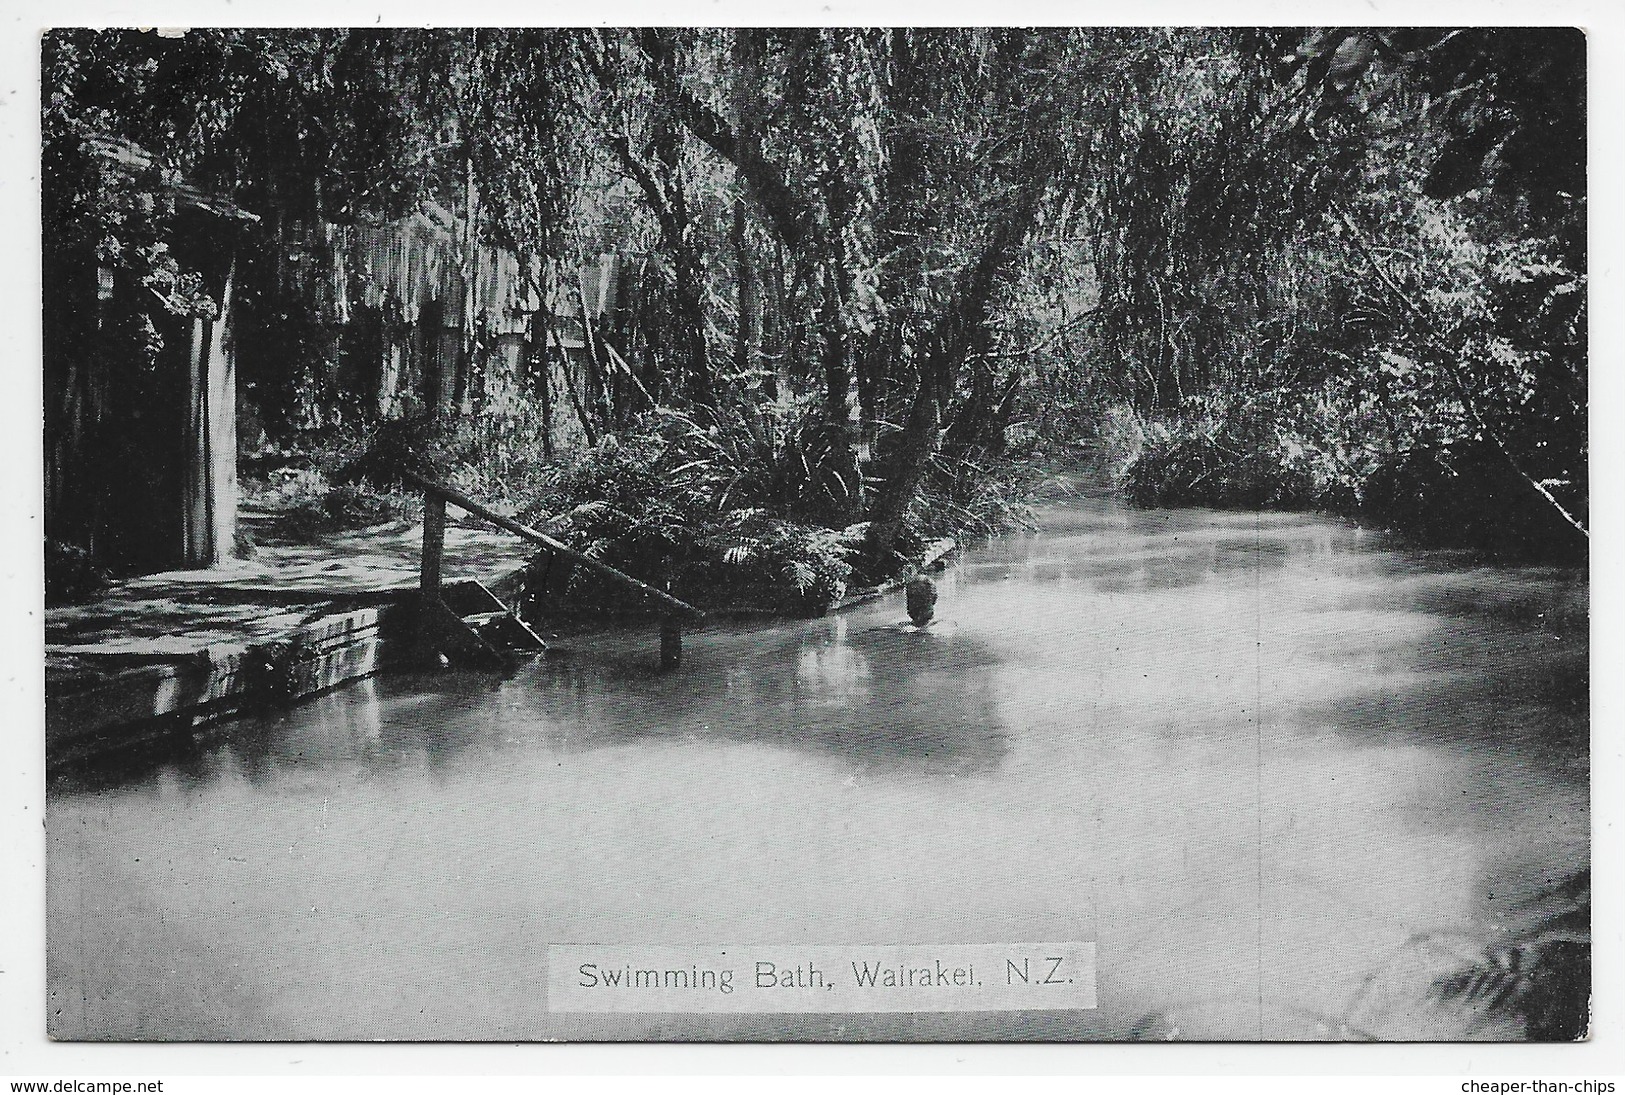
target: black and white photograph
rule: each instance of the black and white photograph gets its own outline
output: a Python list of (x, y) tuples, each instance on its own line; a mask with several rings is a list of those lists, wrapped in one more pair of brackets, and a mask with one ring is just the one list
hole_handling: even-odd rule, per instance
[(40, 34), (39, 145), (44, 691), (44, 1031), (53, 1042), (1204, 1043), (1575, 1043), (1593, 1037), (1593, 991), (1587, 30), (1578, 26), (791, 26), (357, 27), (60, 27)]

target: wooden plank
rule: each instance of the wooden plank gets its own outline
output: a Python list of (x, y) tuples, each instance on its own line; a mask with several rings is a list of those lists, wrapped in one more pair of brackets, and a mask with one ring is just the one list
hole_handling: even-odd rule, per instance
[(418, 641), (416, 655), (421, 664), (437, 665), (442, 655), (454, 662), (479, 665), (501, 665), (509, 662), (509, 658), (489, 643), (437, 597), (423, 596), (418, 603)]
[[(570, 548), (554, 538), (493, 511), (473, 499), (450, 487), (403, 469), (402, 476), (424, 489), (429, 497), (439, 496), (442, 506), (447, 501), (486, 521), (578, 564), (669, 610), (696, 618), (704, 618), (704, 612), (599, 560)], [(426, 498), (426, 517), (429, 506)]]
[(220, 644), (167, 662), (120, 672), (85, 690), (46, 697), (46, 736), (53, 763), (121, 741), (140, 737), (142, 727), (164, 718), (183, 718), (193, 723), (226, 716), (254, 704), (288, 702), (370, 674), (407, 653), (407, 644), (385, 635), (386, 618), (404, 610), (414, 616), (410, 605), (391, 605), (323, 616), (275, 640), (249, 644)]

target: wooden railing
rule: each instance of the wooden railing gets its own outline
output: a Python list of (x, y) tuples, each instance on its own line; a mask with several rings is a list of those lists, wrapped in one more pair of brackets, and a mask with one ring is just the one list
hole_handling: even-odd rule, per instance
[(439, 602), (445, 537), (446, 507), (450, 503), (499, 528), (505, 530), (571, 564), (585, 568), (657, 608), (663, 617), (661, 632), (661, 665), (673, 669), (681, 658), (681, 621), (704, 619), (703, 611), (604, 562), (571, 548), (548, 534), (502, 515), (452, 487), (404, 469), (402, 477), (422, 489), (425, 495), (424, 538), (421, 565), (421, 592), (426, 602)]

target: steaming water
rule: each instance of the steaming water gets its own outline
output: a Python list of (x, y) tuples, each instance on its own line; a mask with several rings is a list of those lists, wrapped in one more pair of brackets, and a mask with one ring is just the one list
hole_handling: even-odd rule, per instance
[[(1043, 532), (974, 548), (943, 578), (937, 625), (909, 631), (899, 597), (831, 618), (689, 633), (681, 672), (659, 676), (653, 629), (579, 639), (507, 679), (472, 673), (368, 680), (278, 715), (235, 723), (165, 753), (119, 757), (54, 779), (48, 817), (50, 1031), (64, 1038), (272, 1039), (791, 1038), (1289, 1038), (1457, 1036), (1424, 998), (1440, 945), (1464, 954), (1528, 915), (1519, 902), (1588, 862), (1586, 585), (1574, 571), (1480, 567), (1459, 556), (1395, 552), (1380, 539), (1314, 516), (1127, 510), (1106, 499), (1072, 496), (1042, 512)], [(1025, 942), (1097, 939), (1100, 1008), (1090, 1012), (865, 1016), (578, 1016), (548, 1013), (544, 987), (548, 942), (748, 943)]]

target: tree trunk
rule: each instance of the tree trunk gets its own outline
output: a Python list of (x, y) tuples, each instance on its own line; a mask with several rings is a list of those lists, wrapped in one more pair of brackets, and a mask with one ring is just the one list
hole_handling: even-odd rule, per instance
[(704, 294), (705, 276), (698, 251), (685, 241), (677, 243), (674, 254), (675, 302), (677, 307), (685, 369), (688, 380), (688, 394), (691, 400), (705, 406), (715, 406), (716, 398), (707, 342)]
[(826, 295), (820, 311), (823, 328), (822, 362), (824, 371), (825, 393), (824, 409), (827, 423), (845, 428), (850, 421), (852, 377), (848, 357), (848, 345), (840, 269), (833, 265), (826, 274)]
[(760, 155), (760, 111), (762, 76), (760, 49), (760, 31), (742, 28), (735, 31), (734, 52), (736, 71), (733, 100), (734, 120), (740, 163), (739, 193), (735, 202), (731, 240), (736, 262), (737, 302), (738, 315), (734, 360), (735, 370), (741, 374), (748, 374), (757, 367), (762, 337), (760, 281), (751, 240), (745, 198), (749, 178)]
[(220, 312), (212, 322), (196, 319), (192, 327), (188, 383), (188, 438), (182, 532), (182, 553), (185, 564), (196, 567), (216, 565), (228, 558), (235, 545), (238, 504), (235, 357), (230, 338), (235, 272), (234, 263), (224, 283)]
[(870, 511), (870, 542), (880, 559), (897, 549), (908, 510), (915, 498), (929, 461), (937, 452), (945, 406), (952, 397), (962, 365), (972, 353), (984, 351), (989, 338), (987, 325), (997, 283), (1035, 221), (1046, 180), (1035, 169), (991, 227), (986, 243), (976, 262), (967, 270), (953, 296), (941, 306), (935, 326), (925, 341), (918, 382), (906, 424), (887, 454), (887, 475)]
[[(906, 423), (887, 453), (891, 471), (878, 490), (871, 512), (870, 543), (878, 560), (884, 561), (898, 552), (907, 513), (917, 494), (927, 466), (937, 450), (941, 417), (941, 403), (938, 384), (928, 375), (922, 375)], [(939, 373), (948, 369), (948, 362), (931, 363), (930, 373)]]

